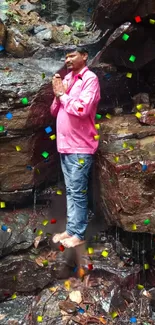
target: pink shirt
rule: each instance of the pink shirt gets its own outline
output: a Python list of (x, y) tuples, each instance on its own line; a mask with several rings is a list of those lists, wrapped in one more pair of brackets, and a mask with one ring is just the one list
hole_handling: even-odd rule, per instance
[[(67, 74), (63, 80), (63, 84), (68, 86), (66, 93), (57, 99), (55, 96), (52, 104), (50, 108), (51, 114), (56, 117), (57, 115), (57, 148), (58, 152), (63, 153), (79, 153), (94, 154), (97, 149), (99, 141), (94, 139), (94, 136), (98, 134), (95, 128), (95, 117), (98, 103), (100, 99), (100, 88), (98, 78), (93, 72), (89, 70), (86, 65), (77, 75), (75, 75), (73, 80), (72, 80), (73, 75), (72, 71), (68, 74)], [(73, 84), (71, 86), (71, 79)]]

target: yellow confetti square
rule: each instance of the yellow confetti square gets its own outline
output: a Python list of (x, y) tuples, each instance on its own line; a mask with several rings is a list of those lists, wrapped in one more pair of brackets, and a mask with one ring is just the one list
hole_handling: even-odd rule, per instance
[(43, 260), (42, 263), (44, 266), (48, 266), (48, 260)]
[(130, 150), (134, 150), (134, 146), (130, 145), (129, 148)]
[(36, 173), (39, 174), (40, 174), (40, 170), (38, 169), (36, 169)]
[(141, 118), (142, 114), (139, 112), (138, 112), (134, 115), (138, 118)]
[(55, 140), (56, 139), (56, 135), (54, 135), (56, 134), (52, 135), (49, 137), (51, 140)]
[(128, 146), (128, 145), (125, 141), (123, 144), (123, 148), (127, 148)]
[(102, 251), (101, 255), (106, 258), (107, 256), (108, 258), (109, 253), (105, 250), (103, 251)]
[(149, 19), (149, 23), (151, 24), (155, 24), (155, 20), (153, 19)]
[(71, 286), (70, 283), (70, 281), (66, 281), (65, 280), (64, 285), (67, 291), (68, 290), (69, 291)]
[(133, 224), (132, 227), (133, 232), (135, 230), (137, 230), (137, 228), (136, 224)]
[(43, 231), (42, 230), (38, 230), (37, 233), (38, 237), (39, 236), (43, 234)]
[(37, 319), (38, 322), (42, 322), (43, 321), (43, 317), (42, 316), (38, 316)]
[(95, 135), (94, 138), (95, 140), (99, 140), (100, 136), (101, 135)]
[(84, 159), (78, 159), (78, 161), (80, 164), (84, 164)]
[(57, 192), (55, 192), (59, 195), (62, 195), (62, 191), (61, 190), (57, 190)]
[(144, 289), (144, 286), (140, 284), (139, 285), (138, 283), (137, 288), (140, 290)]
[(114, 161), (117, 163), (119, 161), (119, 157), (117, 155), (115, 158), (114, 156)]
[(95, 129), (98, 129), (96, 130), (100, 129), (100, 124), (95, 124)]
[(94, 249), (92, 247), (88, 247), (88, 254), (93, 254), (94, 253)]
[(20, 146), (16, 146), (16, 150), (19, 151), (21, 151), (21, 147)]
[(106, 118), (111, 119), (112, 117), (108, 112), (106, 115)]
[(132, 73), (129, 73), (129, 71), (126, 75), (127, 78), (132, 78)]
[(17, 297), (16, 293), (14, 293), (11, 297), (12, 299), (16, 299)]
[(6, 206), (5, 202), (0, 202), (0, 208), (5, 208)]
[(142, 104), (138, 104), (137, 106), (136, 104), (136, 108), (139, 110), (141, 110), (143, 106)]
[(87, 192), (87, 190), (83, 190), (80, 192), (85, 193)]
[(111, 315), (111, 316), (113, 319), (117, 317), (118, 315), (119, 314), (115, 311), (116, 312), (112, 312)]
[(147, 270), (150, 268), (149, 264), (144, 264), (144, 269)]
[(46, 226), (49, 222), (48, 220), (44, 220), (42, 223), (42, 225)]
[(15, 276), (13, 276), (13, 280), (16, 281), (17, 277)]

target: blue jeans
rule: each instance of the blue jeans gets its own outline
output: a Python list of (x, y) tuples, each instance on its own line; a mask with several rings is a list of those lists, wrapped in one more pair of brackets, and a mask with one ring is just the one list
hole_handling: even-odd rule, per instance
[(67, 221), (66, 230), (69, 235), (73, 235), (77, 237), (81, 240), (84, 240), (85, 236), (85, 232), (87, 227), (88, 221), (88, 182), (91, 166), (93, 162), (93, 154), (83, 154), (77, 153), (79, 154), (60, 154), (60, 158), (62, 171), (64, 176), (64, 179), (66, 187), (67, 211)]

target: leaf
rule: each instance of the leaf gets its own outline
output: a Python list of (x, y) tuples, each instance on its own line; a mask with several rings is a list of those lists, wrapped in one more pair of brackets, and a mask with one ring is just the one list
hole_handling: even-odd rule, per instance
[(41, 235), (39, 236), (37, 236), (34, 241), (34, 247), (37, 248), (39, 244), (41, 239)]

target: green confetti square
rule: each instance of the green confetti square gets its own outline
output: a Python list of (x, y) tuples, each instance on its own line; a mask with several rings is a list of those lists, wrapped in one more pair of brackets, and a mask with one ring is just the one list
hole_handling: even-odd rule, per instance
[(0, 125), (0, 132), (3, 132), (4, 130), (4, 126), (2, 125)]
[(102, 115), (98, 114), (96, 114), (96, 119), (101, 119)]
[(134, 55), (131, 55), (129, 59), (131, 62), (135, 62), (136, 58)]
[(49, 153), (45, 151), (42, 153), (42, 156), (46, 159), (49, 155)]
[(128, 40), (130, 36), (128, 34), (124, 33), (122, 37), (123, 40), (126, 41)]

